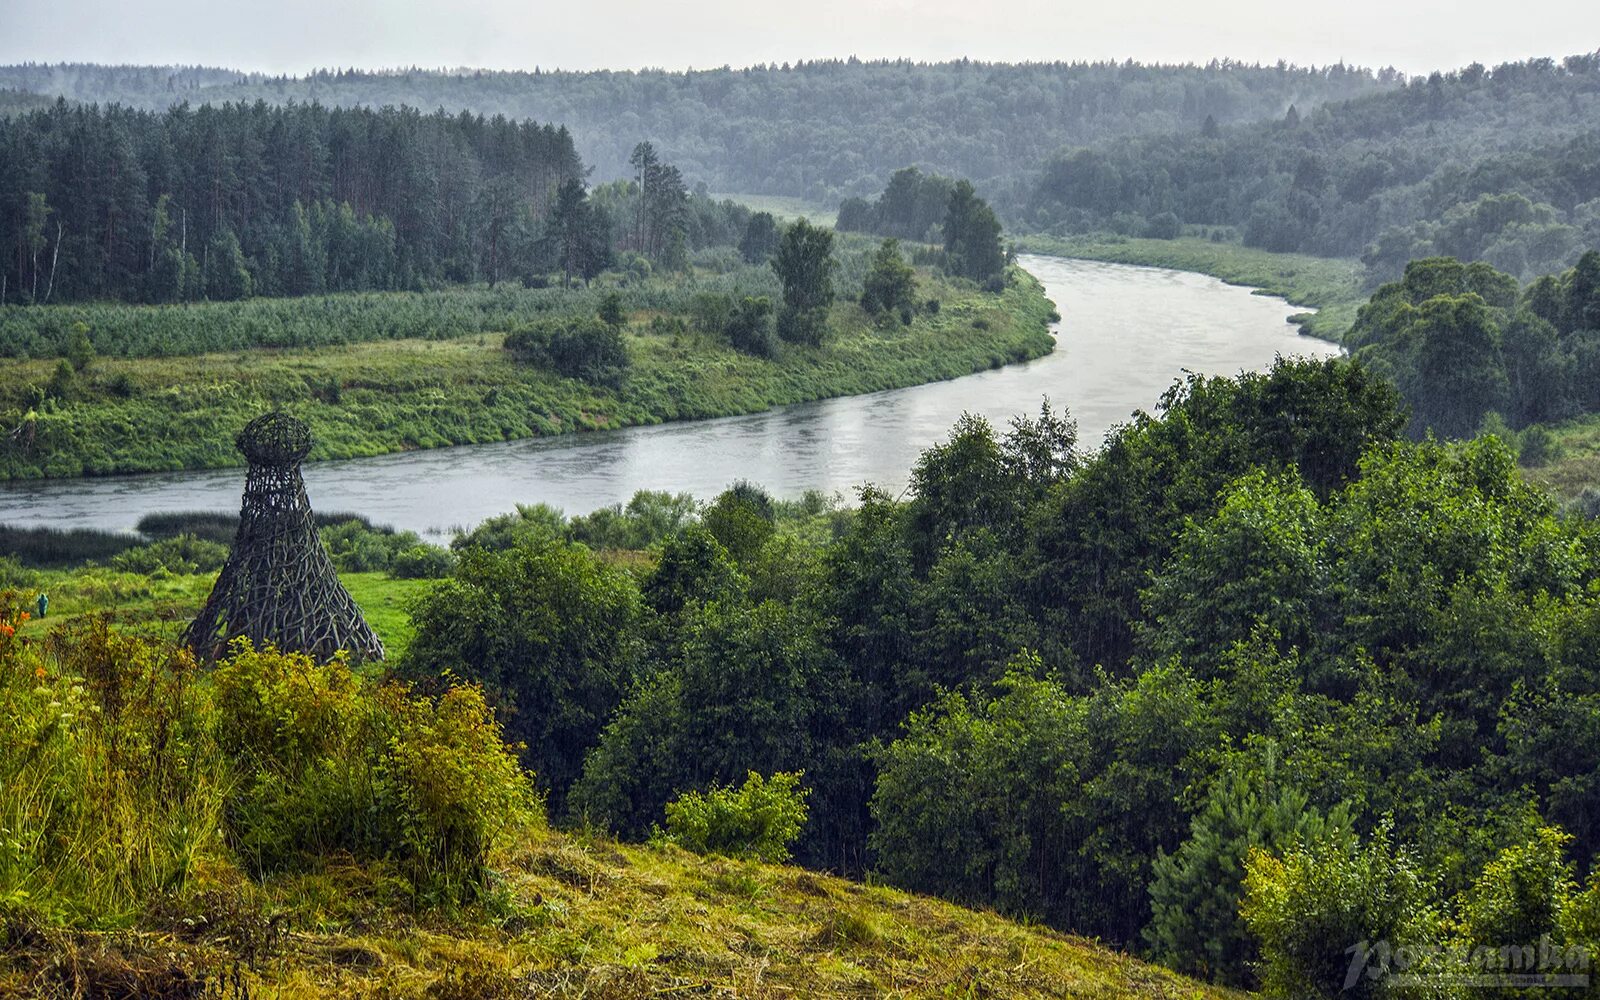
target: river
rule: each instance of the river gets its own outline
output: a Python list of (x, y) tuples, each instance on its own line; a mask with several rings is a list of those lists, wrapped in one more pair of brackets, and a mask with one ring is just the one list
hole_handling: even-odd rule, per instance
[[(791, 406), (753, 415), (494, 444), (401, 453), (373, 458), (308, 464), (303, 470), (314, 509), (361, 512), (373, 520), (437, 538), (523, 503), (545, 502), (574, 515), (626, 500), (638, 489), (658, 489), (711, 497), (740, 477), (762, 484), (777, 496), (793, 496), (813, 488), (846, 494), (863, 482), (901, 490), (920, 451), (944, 437), (963, 410), (982, 415), (1001, 426), (1018, 413), (1037, 412), (1042, 398), (1067, 409), (1079, 425), (1080, 445), (1093, 446), (1136, 409), (1152, 409), (1165, 389), (1183, 373), (1226, 374), (1266, 368), (1277, 355), (1327, 356), (1340, 352), (1334, 344), (1302, 336), (1285, 320), (1299, 308), (1195, 273), (1027, 255), (1020, 263), (1040, 280), (1062, 316), (1054, 353), (1041, 359), (944, 382)], [(0, 484), (0, 523), (130, 530), (146, 512), (182, 510), (237, 510), (244, 470), (226, 470)]]

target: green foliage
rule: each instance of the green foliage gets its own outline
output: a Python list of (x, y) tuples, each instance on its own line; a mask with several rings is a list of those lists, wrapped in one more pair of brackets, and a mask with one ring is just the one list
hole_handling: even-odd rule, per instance
[(778, 315), (777, 332), (786, 341), (818, 346), (827, 331), (827, 311), (834, 301), (833, 276), (839, 265), (832, 254), (834, 235), (830, 230), (813, 226), (804, 217), (786, 228), (770, 264), (783, 286), (783, 305)]
[(774, 335), (772, 304), (766, 296), (754, 297), (744, 296), (732, 309), (723, 329), (732, 347), (740, 352), (754, 356), (771, 359), (777, 357), (778, 343)]
[(993, 211), (983, 199), (977, 196), (970, 181), (957, 181), (951, 193), (942, 229), (947, 268), (950, 272), (983, 284), (990, 291), (989, 284), (1003, 277), (1007, 257), (1000, 241), (1001, 226)]
[(505, 339), (506, 349), (534, 364), (549, 368), (564, 376), (614, 388), (621, 385), (632, 362), (626, 339), (618, 327), (597, 319), (579, 320), (547, 321), (513, 331)]
[(1269, 757), (1265, 770), (1231, 770), (1217, 776), (1202, 806), (1191, 821), (1189, 836), (1175, 853), (1158, 855), (1150, 888), (1152, 917), (1143, 934), (1152, 956), (1172, 968), (1213, 981), (1241, 987), (1252, 985), (1258, 954), (1239, 917), (1246, 862), (1253, 850), (1279, 855), (1291, 849), (1316, 844), (1337, 844), (1349, 848), (1351, 817), (1347, 808), (1339, 805), (1325, 814), (1310, 805), (1307, 796), (1278, 783)]
[(702, 522), (705, 528), (737, 563), (745, 563), (751, 560), (774, 533), (772, 499), (763, 491), (742, 480), (718, 496), (702, 513)]
[(807, 815), (806, 798), (809, 790), (800, 786), (800, 772), (777, 772), (768, 780), (752, 770), (737, 790), (729, 786), (714, 787), (705, 792), (689, 792), (666, 804), (666, 836), (674, 843), (698, 854), (715, 854), (780, 863), (789, 859), (791, 848), (805, 824)]
[(883, 313), (898, 314), (914, 307), (916, 290), (913, 269), (901, 258), (897, 241), (891, 238), (884, 241), (873, 258), (869, 272), (864, 280), (861, 303), (868, 313), (875, 316)]
[(482, 685), (491, 703), (504, 715), (507, 735), (525, 745), (524, 759), (557, 810), (564, 802), (567, 788), (578, 775), (584, 753), (598, 741), (603, 726), (633, 681), (638, 653), (635, 626), (639, 611), (639, 593), (631, 579), (584, 547), (550, 539), (532, 539), (502, 552), (466, 547), (453, 578), (430, 591), (413, 609), (414, 638), (400, 671), (407, 676), (432, 682), (452, 674)]
[(619, 294), (613, 292), (607, 294), (601, 301), (597, 314), (598, 318), (607, 325), (613, 327), (622, 327), (626, 321), (626, 314)]
[(772, 214), (767, 212), (755, 212), (751, 216), (739, 242), (739, 249), (746, 262), (753, 264), (764, 264), (776, 249), (779, 241), (778, 227)]
[(67, 346), (66, 358), (72, 366), (74, 370), (80, 373), (88, 369), (96, 356), (94, 348), (89, 336), (88, 328), (81, 324), (76, 324)]
[[(1414, 859), (1406, 850), (1393, 846), (1388, 830), (1381, 828), (1364, 847), (1340, 840), (1316, 842), (1292, 848), (1280, 858), (1258, 848), (1246, 860), (1241, 917), (1261, 943), (1263, 988), (1266, 995), (1285, 998), (1382, 997), (1414, 995), (1403, 986), (1397, 987), (1381, 974), (1389, 971), (1367, 958), (1367, 951), (1385, 943), (1392, 950), (1435, 943), (1429, 884)], [(1354, 983), (1347, 979), (1354, 964)]]
[(110, 559), (109, 566), (120, 571), (144, 574), (152, 574), (160, 571), (179, 574), (210, 573), (220, 570), (228, 555), (228, 546), (189, 535), (180, 535), (123, 551)]
[(477, 688), (451, 687), (436, 700), (417, 697), (395, 684), (377, 687), (353, 674), (341, 659), (320, 666), (304, 656), (254, 650), (243, 644), (215, 672), (219, 746), (236, 765), (240, 784), (227, 801), (230, 837), (243, 861), (258, 873), (315, 865), (332, 852), (345, 851), (364, 859), (388, 858), (403, 864), (417, 885), (453, 895), (470, 895), (482, 888), (489, 852), (506, 837), (535, 823), (538, 808), (529, 783), (501, 738), (499, 726)]
[(102, 622), (47, 651), (14, 637), (32, 594), (0, 593), (0, 789), (0, 908), (8, 917), (31, 914), (44, 923), (96, 927), (124, 925), (160, 895), (182, 890), (221, 846), (218, 839), (229, 769), (209, 737), (211, 726), (191, 658), (170, 648), (110, 632)]

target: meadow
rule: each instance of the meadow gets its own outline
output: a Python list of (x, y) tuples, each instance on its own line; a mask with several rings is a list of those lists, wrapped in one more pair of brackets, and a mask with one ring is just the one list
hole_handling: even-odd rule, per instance
[(1356, 311), (1366, 302), (1371, 291), (1363, 289), (1364, 269), (1359, 260), (1270, 252), (1233, 243), (1192, 237), (1171, 240), (1100, 235), (1073, 237), (1023, 235), (1014, 240), (1019, 251), (1196, 272), (1210, 275), (1230, 284), (1251, 286), (1263, 294), (1282, 297), (1291, 304), (1316, 310), (1292, 318), (1304, 334), (1339, 343), (1355, 320)]
[[(7, 434), (0, 446), (0, 479), (63, 477), (239, 465), (231, 438), (243, 423), (266, 409), (287, 408), (309, 423), (317, 440), (312, 459), (329, 459), (755, 412), (774, 406), (948, 379), (1049, 353), (1052, 308), (1035, 279), (1014, 268), (1006, 291), (996, 296), (924, 268), (918, 271), (917, 300), (940, 305), (918, 309), (910, 325), (875, 321), (857, 304), (864, 253), (842, 255), (839, 298), (829, 315), (830, 334), (820, 347), (783, 343), (774, 359), (736, 352), (720, 333), (706, 330), (695, 313), (709, 297), (772, 293), (769, 272), (753, 267), (671, 283), (651, 281), (615, 288), (625, 314), (624, 335), (632, 363), (624, 383), (615, 387), (562, 376), (519, 359), (502, 347), (506, 331), (540, 316), (593, 314), (603, 299), (599, 289), (555, 299), (547, 291), (471, 289), (414, 296), (360, 295), (179, 307), (48, 307), (35, 328), (84, 322), (98, 355), (76, 372), (53, 356), (0, 360), (0, 418)], [(178, 354), (144, 324), (168, 314), (183, 317), (172, 338), (204, 350)]]

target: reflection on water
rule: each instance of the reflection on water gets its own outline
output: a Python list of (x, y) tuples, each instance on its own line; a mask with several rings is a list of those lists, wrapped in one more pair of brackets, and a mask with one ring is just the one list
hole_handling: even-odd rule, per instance
[[(1041, 280), (1062, 316), (1055, 353), (1039, 360), (941, 383), (787, 407), (755, 415), (554, 438), (404, 453), (367, 459), (309, 464), (304, 468), (308, 492), (316, 509), (361, 511), (379, 522), (437, 535), (527, 502), (546, 502), (573, 515), (624, 500), (645, 487), (710, 497), (739, 477), (759, 482), (781, 497), (812, 489), (846, 492), (867, 481), (898, 491), (920, 451), (941, 438), (964, 410), (1003, 424), (1018, 413), (1037, 411), (1042, 397), (1071, 411), (1085, 446), (1099, 443), (1105, 431), (1137, 409), (1153, 407), (1164, 390), (1185, 371), (1219, 375), (1267, 367), (1277, 354), (1331, 355), (1339, 348), (1298, 334), (1285, 318), (1296, 310), (1277, 300), (1192, 273), (1026, 255), (1021, 263)], [(243, 469), (0, 485), (0, 522), (128, 530), (151, 510), (237, 509)]]

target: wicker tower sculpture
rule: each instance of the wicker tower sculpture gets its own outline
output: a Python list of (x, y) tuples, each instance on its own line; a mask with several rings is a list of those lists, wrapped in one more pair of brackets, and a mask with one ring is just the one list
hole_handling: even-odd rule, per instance
[(382, 659), (384, 648), (339, 580), (317, 532), (299, 468), (312, 443), (308, 426), (290, 415), (275, 412), (251, 420), (236, 437), (236, 445), (249, 462), (239, 523), (232, 550), (203, 609), (186, 632), (185, 640), (203, 662), (222, 657), (231, 641), (242, 636), (257, 646), (271, 644), (284, 651), (304, 652), (323, 662), (342, 649), (363, 660)]

